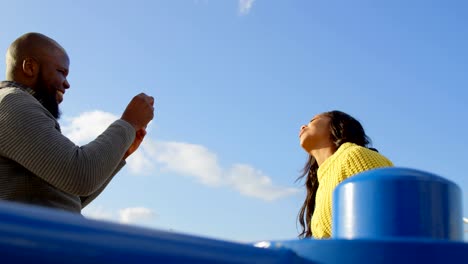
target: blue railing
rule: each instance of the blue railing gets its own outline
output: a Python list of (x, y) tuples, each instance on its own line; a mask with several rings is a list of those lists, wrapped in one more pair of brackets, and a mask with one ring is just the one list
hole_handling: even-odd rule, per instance
[(206, 238), (87, 219), (70, 213), (9, 202), (0, 202), (0, 263), (222, 263), (426, 263), (468, 263), (468, 243), (463, 242), (462, 197), (460, 188), (453, 183), (430, 173), (400, 168), (390, 168), (370, 171), (353, 177), (339, 185), (335, 190), (333, 212), (334, 217), (333, 238), (326, 240), (311, 240), (265, 241), (254, 244), (244, 244)]

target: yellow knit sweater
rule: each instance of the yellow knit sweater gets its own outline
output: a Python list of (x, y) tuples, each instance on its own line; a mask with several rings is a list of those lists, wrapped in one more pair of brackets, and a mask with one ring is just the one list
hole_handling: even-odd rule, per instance
[(332, 194), (336, 186), (347, 178), (364, 171), (376, 168), (393, 166), (392, 162), (382, 155), (377, 152), (361, 146), (351, 143), (343, 143), (335, 153), (324, 161), (318, 169), (317, 173), (319, 184), (316, 196), (316, 204), (313, 216), (311, 222), (311, 230), (315, 238), (328, 238), (331, 236), (332, 222)]

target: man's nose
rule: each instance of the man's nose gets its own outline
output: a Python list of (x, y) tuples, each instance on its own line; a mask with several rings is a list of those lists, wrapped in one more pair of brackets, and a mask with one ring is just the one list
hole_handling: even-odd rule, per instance
[(70, 84), (69, 84), (68, 80), (65, 80), (64, 84), (64, 88), (66, 89), (70, 88)]

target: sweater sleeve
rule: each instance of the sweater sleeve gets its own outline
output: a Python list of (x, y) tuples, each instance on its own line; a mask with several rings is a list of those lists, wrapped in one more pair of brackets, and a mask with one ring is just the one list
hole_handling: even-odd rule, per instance
[(55, 120), (45, 108), (33, 97), (21, 91), (8, 94), (1, 99), (0, 108), (0, 155), (15, 161), (50, 184), (63, 191), (74, 195), (85, 196), (91, 195), (103, 185), (117, 168), (124, 154), (135, 138), (134, 128), (124, 120), (118, 120), (113, 123), (100, 135), (96, 139), (81, 147), (76, 145), (61, 133)]
[(81, 203), (82, 209), (84, 208), (96, 198), (107, 186), (113, 178), (120, 170), (126, 163), (123, 159), (119, 164), (115, 171), (112, 174), (106, 181), (106, 182), (99, 187), (100, 188), (88, 196), (80, 196)]

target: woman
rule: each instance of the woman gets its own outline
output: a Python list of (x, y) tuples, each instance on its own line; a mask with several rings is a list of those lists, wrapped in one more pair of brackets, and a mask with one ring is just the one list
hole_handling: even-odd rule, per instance
[(348, 114), (338, 111), (332, 111), (320, 114), (314, 117), (308, 124), (301, 127), (299, 135), (301, 147), (309, 154), (309, 158), (304, 168), (303, 173), (297, 180), (305, 178), (305, 185), (307, 189), (307, 196), (297, 218), (303, 229), (299, 237), (329, 238), (331, 234), (332, 218), (332, 194), (335, 187), (341, 182), (351, 176), (361, 172), (375, 168), (393, 166), (392, 162), (385, 157), (378, 153), (376, 149), (368, 148), (370, 141), (361, 124)]

